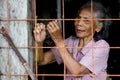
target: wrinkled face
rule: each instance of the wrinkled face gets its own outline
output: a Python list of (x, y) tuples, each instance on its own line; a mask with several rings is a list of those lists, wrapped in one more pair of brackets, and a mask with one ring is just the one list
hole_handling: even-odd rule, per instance
[[(82, 38), (89, 37), (93, 35), (95, 31), (96, 27), (96, 21), (91, 19), (93, 15), (91, 15), (91, 10), (84, 8), (86, 9), (82, 9), (81, 11), (78, 15), (76, 19), (78, 19), (74, 21), (76, 22), (74, 22), (75, 28), (75, 30), (77, 37)], [(81, 20), (78, 20), (79, 18)]]

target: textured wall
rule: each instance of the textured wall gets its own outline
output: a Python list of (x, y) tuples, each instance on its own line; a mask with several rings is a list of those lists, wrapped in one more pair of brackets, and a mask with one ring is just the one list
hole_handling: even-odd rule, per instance
[[(32, 2), (30, 2), (34, 0), (8, 0), (8, 2), (5, 0), (0, 0), (0, 19), (4, 20), (5, 19), (13, 19), (9, 21), (1, 21), (0, 24), (1, 25), (5, 27), (8, 31), (8, 32), (16, 46), (17, 46), (21, 54), (24, 58), (29, 64), (31, 66), (33, 66), (33, 50), (31, 49), (25, 48), (21, 48), (19, 47), (24, 47), (31, 46), (32, 44), (32, 27), (33, 25), (31, 21), (19, 21), (21, 20), (15, 21), (15, 19), (23, 19), (32, 18), (32, 13), (31, 15), (32, 9)], [(17, 74), (26, 74), (26, 71), (12, 49), (10, 48), (6, 41), (0, 33), (0, 73), (8, 75), (8, 76), (0, 76), (0, 80), (24, 80), (24, 77), (22, 76), (9, 76), (11, 73), (12, 75)], [(7, 65), (9, 64), (10, 66)], [(7, 8), (8, 6), (8, 10)]]

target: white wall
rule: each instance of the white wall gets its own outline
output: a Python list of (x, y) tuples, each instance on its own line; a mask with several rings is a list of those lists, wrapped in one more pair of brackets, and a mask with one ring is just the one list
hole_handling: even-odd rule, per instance
[[(6, 19), (10, 19), (10, 21), (1, 21), (0, 24), (1, 25), (5, 27), (8, 31), (8, 33), (11, 37), (13, 41), (18, 48), (21, 54), (24, 58), (29, 64), (31, 67), (32, 69), (33, 63), (33, 49), (28, 49), (27, 47), (30, 46), (32, 46), (32, 42), (33, 38), (32, 35), (32, 31), (33, 23), (30, 21), (13, 21), (16, 19), (28, 19), (32, 18), (32, 13), (30, 12), (34, 12), (31, 10), (33, 10), (31, 6), (32, 6), (32, 1), (34, 0), (8, 0), (8, 3), (7, 0), (0, 0), (0, 19), (4, 20)], [(7, 76), (0, 76), (0, 80), (24, 80), (24, 77), (22, 76), (9, 76), (11, 74), (26, 74), (26, 70), (25, 69), (22, 65), (18, 58), (14, 52), (9, 46), (6, 41), (0, 33), (0, 35), (0, 66), (0, 71), (2, 74), (9, 75)], [(21, 47), (26, 47), (26, 48), (19, 48)]]

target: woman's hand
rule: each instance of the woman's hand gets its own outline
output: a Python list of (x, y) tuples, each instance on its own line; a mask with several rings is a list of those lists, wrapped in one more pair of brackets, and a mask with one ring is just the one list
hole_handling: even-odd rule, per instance
[(44, 41), (46, 37), (46, 33), (45, 26), (43, 23), (37, 23), (35, 26), (33, 33), (34, 32), (35, 41), (38, 42), (43, 42)]
[(57, 47), (59, 45), (60, 46), (63, 42), (63, 40), (61, 32), (60, 27), (57, 21), (51, 21), (53, 22), (49, 22), (48, 26), (47, 24), (47, 29), (51, 36), (51, 37), (55, 43)]

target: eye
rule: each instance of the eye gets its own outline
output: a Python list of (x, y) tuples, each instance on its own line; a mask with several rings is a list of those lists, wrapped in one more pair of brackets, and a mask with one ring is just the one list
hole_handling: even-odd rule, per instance
[(78, 16), (78, 19), (81, 19), (81, 16)]
[(77, 16), (75, 22), (79, 22), (81, 20), (81, 16)]
[(78, 16), (75, 18), (80, 19), (81, 19), (81, 16)]
[(85, 18), (84, 23), (89, 24), (90, 24), (91, 21), (87, 19), (86, 20)]

